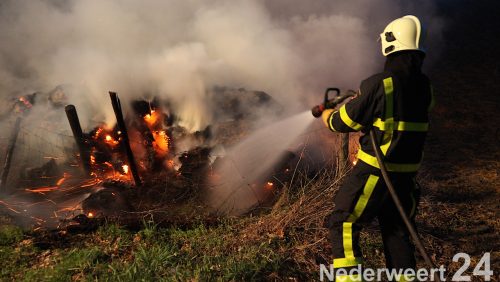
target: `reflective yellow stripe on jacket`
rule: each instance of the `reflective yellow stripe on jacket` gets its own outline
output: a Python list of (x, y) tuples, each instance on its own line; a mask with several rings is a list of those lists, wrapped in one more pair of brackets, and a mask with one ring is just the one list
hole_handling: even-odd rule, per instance
[(340, 108), (339, 112), (342, 122), (352, 129), (356, 131), (358, 131), (362, 129), (363, 127), (362, 125), (358, 123), (351, 119), (347, 113), (345, 104)]
[[(410, 164), (400, 164), (394, 163), (384, 162), (388, 171), (395, 172), (417, 172), (420, 166), (420, 163)], [(380, 167), (376, 158), (376, 157), (369, 154), (360, 149), (359, 150), (357, 154), (357, 158), (370, 165), (379, 169), (380, 169)]]
[[(393, 113), (394, 109), (394, 101), (393, 103), (394, 94), (393, 96), (394, 89), (392, 76), (383, 80), (385, 97), (385, 119), (384, 123), (392, 127), (394, 122)], [(393, 130), (388, 130), (384, 132), (382, 141), (380, 145), (380, 149), (385, 156), (391, 144), (393, 135)]]
[(386, 123), (379, 118), (378, 119), (377, 118), (373, 124), (373, 125), (378, 128), (382, 131), (407, 131), (424, 132), (428, 131), (429, 125), (428, 123), (410, 122), (398, 121), (394, 121), (390, 123)]
[[(428, 131), (428, 123), (399, 121), (394, 121), (393, 112), (394, 103), (393, 100), (393, 93), (394, 89), (392, 77), (390, 77), (383, 80), (385, 96), (385, 113), (384, 120), (378, 118), (374, 121), (373, 126), (384, 132), (384, 133), (380, 147), (383, 154), (386, 155), (391, 143), (394, 131), (401, 131), (424, 132)], [(395, 172), (415, 172), (420, 168), (420, 163), (412, 164), (400, 164), (385, 162), (388, 171)], [(358, 159), (372, 166), (381, 169), (375, 156), (373, 156), (365, 152), (360, 148), (357, 155)]]

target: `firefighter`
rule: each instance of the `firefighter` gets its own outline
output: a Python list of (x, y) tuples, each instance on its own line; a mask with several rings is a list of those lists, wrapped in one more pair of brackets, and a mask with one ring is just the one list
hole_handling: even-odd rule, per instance
[[(414, 179), (422, 159), (424, 143), (428, 126), (428, 112), (433, 103), (431, 86), (428, 78), (420, 71), (425, 55), (422, 45), (425, 33), (418, 18), (414, 16), (409, 15), (397, 19), (388, 24), (380, 36), (383, 54), (386, 58), (384, 71), (374, 75), (361, 82), (358, 96), (336, 110), (325, 110), (322, 114), (322, 119), (329, 129), (335, 132), (353, 132), (360, 131), (365, 134), (360, 137), (360, 148), (357, 154), (358, 162), (335, 196), (335, 208), (328, 221), (334, 257), (333, 266), (337, 274), (336, 281), (360, 281), (356, 275), (343, 275), (362, 264), (362, 256), (358, 242), (361, 226), (377, 218), (381, 231), (387, 268), (396, 270), (416, 267), (414, 248), (407, 229), (392, 200), (383, 179), (370, 141), (369, 130), (374, 130), (393, 184), (407, 214), (413, 222), (420, 194)], [(339, 272), (340, 268), (346, 271)]]

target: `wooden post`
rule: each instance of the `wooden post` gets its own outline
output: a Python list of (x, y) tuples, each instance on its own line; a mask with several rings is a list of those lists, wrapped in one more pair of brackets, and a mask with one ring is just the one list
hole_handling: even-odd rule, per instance
[(10, 170), (14, 152), (17, 139), (20, 129), (20, 125), (22, 120), (21, 116), (16, 119), (15, 125), (10, 138), (5, 158), (3, 170), (0, 179), (0, 192), (7, 188), (6, 187), (8, 177)]
[(340, 173), (341, 172), (343, 172), (348, 168), (349, 164), (349, 133), (342, 133), (340, 137), (341, 138), (340, 143), (339, 158), (339, 162), (338, 164)]
[(123, 112), (122, 112), (120, 100), (115, 92), (109, 92), (113, 108), (117, 121), (118, 128), (121, 132), (120, 136), (121, 136), (122, 140), (120, 142), (125, 150), (128, 160), (128, 164), (134, 180), (137, 187), (142, 185), (142, 184), (137, 168), (135, 158), (131, 149), (130, 144), (129, 138), (125, 122), (123, 116)]
[(78, 115), (76, 109), (74, 105), (67, 105), (65, 108), (66, 114), (72, 130), (75, 141), (78, 147), (80, 154), (80, 158), (84, 169), (87, 175), (90, 175), (91, 171), (90, 158), (90, 151), (88, 146), (85, 142), (85, 138), (84, 138), (82, 129), (80, 124)]

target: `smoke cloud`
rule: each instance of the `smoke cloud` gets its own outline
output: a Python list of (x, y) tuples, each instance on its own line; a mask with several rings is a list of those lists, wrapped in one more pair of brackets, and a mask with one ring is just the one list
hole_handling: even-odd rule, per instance
[[(433, 1), (363, 0), (340, 1), (324, 0), (303, 1), (299, 0), (95, 0), (2, 0), (0, 4), (0, 114), (1, 145), (6, 145), (8, 122), (3, 120), (13, 98), (36, 92), (47, 93), (59, 85), (65, 85), (68, 102), (77, 106), (84, 131), (103, 121), (112, 124), (114, 117), (107, 93), (110, 90), (118, 92), (125, 107), (131, 99), (159, 97), (167, 99), (173, 106), (182, 126), (194, 131), (203, 129), (215, 120), (214, 86), (266, 91), (289, 112), (302, 111), (319, 102), (325, 87), (357, 88), (361, 79), (381, 70), (383, 59), (377, 39), (386, 24), (395, 18), (408, 14), (416, 15), (429, 25), (428, 48), (431, 59), (436, 54), (441, 41), (440, 35), (444, 25), (442, 20), (437, 17)], [(43, 160), (47, 150), (40, 150), (38, 158), (32, 156), (34, 148), (40, 149), (44, 143), (54, 144), (63, 137), (46, 134), (51, 131), (70, 132), (62, 109), (50, 111), (51, 107), (45, 102), (35, 106), (29, 117), (25, 118), (23, 132), (29, 132), (33, 140), (23, 137), (29, 155), (22, 157), (35, 166), (33, 159)], [(64, 145), (50, 152), (51, 156), (64, 156)]]
[(209, 89), (217, 85), (266, 91), (289, 109), (303, 108), (313, 102), (325, 87), (334, 85), (346, 88), (356, 88), (360, 80), (380, 68), (382, 57), (376, 40), (383, 27), (392, 19), (408, 13), (416, 14), (432, 25), (432, 30), (440, 29), (442, 25), (433, 15), (432, 1), (419, 1), (419, 5), (394, 0), (356, 1), (341, 1), (319, 0), (312, 1), (216, 0), (163, 1), (155, 0), (68, 1), (50, 0), (7, 0), (0, 3), (0, 91), (2, 98), (11, 97), (15, 92), (48, 91), (63, 83), (82, 89), (70, 97), (70, 102), (87, 110), (82, 114), (84, 126), (90, 126), (92, 121), (103, 119), (112, 123), (113, 117), (107, 94), (108, 89), (116, 91), (125, 99), (156, 95), (169, 98), (177, 108), (183, 125), (193, 130), (200, 130), (212, 121)]

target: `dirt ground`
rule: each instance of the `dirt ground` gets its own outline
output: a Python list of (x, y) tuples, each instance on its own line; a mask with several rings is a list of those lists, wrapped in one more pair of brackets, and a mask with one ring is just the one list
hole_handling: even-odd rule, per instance
[[(445, 44), (439, 59), (430, 66), (428, 73), (433, 83), (437, 102), (431, 117), (431, 127), (425, 151), (424, 167), (420, 174), (420, 181), (424, 187), (425, 195), (420, 214), (422, 231), (436, 238), (435, 243), (440, 242), (441, 252), (465, 252), (477, 260), (486, 252), (491, 252), (492, 267), (497, 273), (500, 268), (500, 222), (499, 218), (500, 166), (500, 116), (497, 111), (500, 104), (500, 44), (498, 18), (500, 7), (499, 1), (441, 1), (440, 13), (446, 20)], [(450, 253), (444, 257), (454, 256)]]

